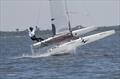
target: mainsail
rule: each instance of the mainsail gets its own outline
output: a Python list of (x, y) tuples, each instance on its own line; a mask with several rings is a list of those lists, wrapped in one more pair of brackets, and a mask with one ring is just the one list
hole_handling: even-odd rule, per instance
[(54, 31), (57, 31), (53, 33), (69, 32), (68, 31), (70, 30), (69, 24), (68, 17), (66, 9), (65, 2), (62, 0), (49, 0), (50, 4), (51, 18), (52, 25), (51, 23), (52, 27), (56, 28), (56, 30)]

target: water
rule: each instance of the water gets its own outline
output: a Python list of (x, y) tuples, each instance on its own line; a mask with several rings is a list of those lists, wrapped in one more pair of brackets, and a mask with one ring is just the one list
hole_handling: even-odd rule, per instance
[[(77, 48), (75, 53), (69, 55), (57, 56), (39, 56), (23, 57), (23, 54), (31, 54), (31, 47), (30, 49), (31, 42), (29, 38), (27, 37), (0, 37), (0, 79), (120, 79), (120, 34), (116, 34), (112, 36), (102, 40)], [(74, 49), (73, 53), (75, 51)]]

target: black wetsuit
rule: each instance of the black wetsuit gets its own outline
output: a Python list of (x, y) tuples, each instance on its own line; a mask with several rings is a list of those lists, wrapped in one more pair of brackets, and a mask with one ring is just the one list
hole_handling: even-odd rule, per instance
[(30, 38), (34, 41), (40, 42), (40, 41), (44, 40), (44, 39), (40, 37), (38, 39), (35, 35), (35, 31), (31, 26), (29, 29), (29, 34)]
[(35, 41), (39, 42), (43, 40), (44, 40), (44, 39), (40, 37), (38, 39), (35, 35), (30, 38), (34, 41)]

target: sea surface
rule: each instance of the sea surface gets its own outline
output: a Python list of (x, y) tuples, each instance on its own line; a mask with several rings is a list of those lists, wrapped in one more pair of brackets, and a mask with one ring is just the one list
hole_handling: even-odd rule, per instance
[[(80, 47), (76, 49), (76, 52), (72, 54), (59, 56), (48, 56), (44, 57), (37, 55), (39, 56), (34, 56), (32, 57), (30, 45), (32, 44), (32, 42), (29, 37), (25, 36), (14, 36), (0, 37), (0, 79), (120, 79), (120, 33), (118, 33), (109, 37)], [(29, 57), (24, 57), (23, 54), (27, 54), (31, 56)]]

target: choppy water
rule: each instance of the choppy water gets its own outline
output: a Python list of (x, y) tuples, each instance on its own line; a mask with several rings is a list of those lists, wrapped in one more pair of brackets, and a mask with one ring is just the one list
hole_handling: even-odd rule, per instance
[[(27, 37), (0, 37), (0, 79), (120, 79), (120, 35), (118, 34), (116, 34), (112, 36), (102, 40), (83, 46), (79, 48), (78, 47), (75, 54), (74, 54), (59, 56), (38, 57), (40, 56), (33, 57), (22, 57), (23, 54), (31, 54), (30, 46), (31, 42), (29, 38)], [(21, 57), (22, 58), (17, 58), (17, 57)]]

